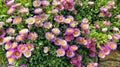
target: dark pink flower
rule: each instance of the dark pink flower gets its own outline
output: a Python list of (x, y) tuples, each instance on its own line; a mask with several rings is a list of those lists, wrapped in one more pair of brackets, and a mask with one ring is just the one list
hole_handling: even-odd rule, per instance
[(64, 39), (69, 42), (73, 40), (74, 38), (74, 36), (72, 35), (68, 35), (64, 36)]
[(74, 33), (74, 29), (72, 28), (67, 28), (65, 32), (65, 35), (72, 35)]
[(67, 50), (66, 54), (67, 56), (67, 57), (71, 58), (75, 56), (75, 52), (71, 51), (72, 50)]

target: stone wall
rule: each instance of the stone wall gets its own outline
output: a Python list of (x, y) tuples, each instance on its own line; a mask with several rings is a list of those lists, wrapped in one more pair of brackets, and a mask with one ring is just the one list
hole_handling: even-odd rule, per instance
[(99, 63), (99, 67), (120, 67), (120, 51), (113, 51), (109, 54), (111, 55), (106, 56), (106, 58), (102, 59), (100, 59)]

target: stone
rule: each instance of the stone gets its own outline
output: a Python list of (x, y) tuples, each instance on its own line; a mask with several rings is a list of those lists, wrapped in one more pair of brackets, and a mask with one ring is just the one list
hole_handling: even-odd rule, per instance
[(111, 51), (111, 53), (109, 55), (102, 59), (100, 59), (99, 63), (99, 67), (120, 67), (120, 51), (115, 50), (117, 51)]

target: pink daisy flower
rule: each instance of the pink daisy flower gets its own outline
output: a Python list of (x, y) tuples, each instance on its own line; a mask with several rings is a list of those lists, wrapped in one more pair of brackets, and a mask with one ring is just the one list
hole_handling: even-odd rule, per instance
[(78, 46), (74, 45), (71, 45), (69, 48), (70, 51), (74, 51), (78, 50)]
[(28, 39), (32, 40), (36, 40), (38, 36), (39, 35), (35, 32), (31, 32), (33, 33), (29, 33), (28, 38)]
[(35, 25), (37, 27), (43, 27), (43, 23), (41, 22), (36, 22)]
[(4, 43), (9, 42), (14, 39), (14, 37), (8, 36), (4, 38)]
[(27, 50), (29, 49), (25, 46), (27, 45), (20, 44), (18, 47), (18, 50), (23, 53)]
[(67, 24), (70, 24), (71, 20), (68, 18), (67, 18), (63, 21)]
[(7, 2), (6, 1), (6, 6), (10, 7), (11, 6), (13, 5), (15, 0), (11, 0)]
[(26, 23), (30, 25), (34, 24), (35, 22), (35, 18), (33, 17), (28, 17), (30, 18), (26, 19)]
[(117, 48), (117, 44), (114, 42), (109, 42), (108, 45), (111, 50), (116, 50)]
[(83, 43), (85, 39), (83, 37), (79, 37), (78, 36), (77, 41), (79, 44), (83, 44)]
[(34, 0), (36, 1), (33, 1), (33, 6), (36, 7), (40, 7), (41, 3), (42, 2), (38, 0)]
[(89, 24), (85, 23), (81, 23), (80, 27), (84, 30), (88, 30), (89, 28)]
[(75, 27), (79, 24), (77, 23), (79, 22), (74, 21), (70, 22), (69, 26), (70, 24), (70, 27)]
[(8, 18), (7, 20), (6, 18), (6, 23), (11, 23), (13, 19), (12, 18)]
[(115, 32), (118, 32), (119, 30), (119, 28), (118, 27), (114, 27), (111, 29)]
[(13, 24), (20, 24), (22, 21), (22, 17), (18, 16), (13, 19)]
[(40, 14), (40, 20), (44, 21), (47, 20), (48, 16), (47, 14)]
[(68, 35), (64, 36), (64, 39), (69, 42), (73, 40), (74, 38), (74, 36), (72, 35)]
[(67, 41), (65, 40), (61, 40), (60, 45), (63, 46), (67, 45)]
[(63, 4), (59, 4), (55, 7), (59, 10), (64, 10), (64, 8)]
[(25, 14), (29, 12), (29, 9), (24, 7), (22, 8), (20, 8), (19, 13), (21, 14)]
[(12, 49), (15, 49), (18, 45), (18, 43), (17, 42), (13, 42), (11, 46)]
[(67, 28), (65, 32), (65, 35), (72, 35), (74, 33), (74, 29), (72, 28)]
[(106, 56), (103, 51), (99, 51), (98, 56), (98, 57), (103, 58), (107, 57)]
[(63, 23), (65, 19), (63, 15), (58, 15), (54, 17), (54, 20), (59, 23)]
[(27, 58), (31, 57), (31, 53), (32, 55), (31, 51), (28, 50), (23, 53), (26, 58)]
[(61, 48), (56, 51), (58, 57), (61, 57), (65, 55), (65, 50)]
[(112, 37), (114, 40), (119, 40), (120, 39), (120, 35), (116, 34), (113, 34)]
[(55, 38), (54, 40), (54, 44), (60, 46), (61, 42), (62, 39), (58, 38)]
[(52, 32), (56, 35), (60, 34), (60, 29), (58, 28), (54, 28), (53, 27)]
[(52, 29), (52, 23), (48, 22), (45, 22), (44, 24), (44, 28), (50, 29), (51, 27)]
[(79, 61), (82, 61), (82, 56), (78, 54), (74, 57)]
[(33, 51), (34, 49), (34, 45), (32, 44), (26, 44), (26, 48), (27, 47), (29, 51)]
[(43, 0), (42, 2), (41, 0), (41, 5), (44, 6), (49, 6), (50, 5), (49, 1), (45, 0)]
[(109, 55), (111, 50), (110, 50), (108, 46), (103, 46), (100, 48), (104, 53), (105, 55)]
[(10, 57), (9, 59), (8, 57), (8, 62), (9, 64), (13, 64), (15, 60), (15, 58), (14, 57)]
[(19, 31), (20, 36), (21, 35), (27, 36), (26, 35), (28, 34), (29, 30), (26, 28), (22, 29)]
[(16, 37), (16, 41), (19, 42), (23, 42), (25, 40), (25, 36), (23, 35), (19, 35)]
[(49, 49), (48, 47), (44, 47), (43, 51), (44, 53), (48, 53)]
[(83, 18), (82, 22), (84, 23), (88, 23), (89, 20), (87, 18)]
[(5, 45), (5, 49), (7, 50), (11, 49), (12, 45), (12, 43), (11, 42), (7, 42)]
[(75, 36), (73, 37), (78, 37), (80, 34), (80, 30), (77, 28), (75, 28), (74, 31), (73, 35)]
[(22, 54), (19, 50), (15, 49), (14, 54), (14, 55), (16, 59), (20, 59), (22, 56)]
[(74, 21), (74, 17), (70, 15), (71, 16), (67, 16), (68, 19), (70, 19), (70, 21)]
[(35, 23), (40, 22), (41, 22), (40, 17), (39, 15), (35, 15), (34, 17), (35, 19)]
[(3, 28), (4, 24), (4, 22), (0, 22), (0, 28)]
[(69, 45), (65, 45), (61, 46), (62, 49), (67, 50), (69, 47)]
[(16, 8), (11, 7), (7, 12), (7, 14), (13, 14), (16, 10)]
[(36, 8), (34, 11), (35, 14), (40, 14), (43, 10), (40, 8)]
[(14, 52), (14, 50), (8, 50), (6, 53), (6, 57), (9, 58), (13, 56)]
[(14, 34), (15, 33), (15, 29), (11, 28), (9, 28), (5, 31), (9, 34)]
[(47, 38), (45, 39), (52, 40), (55, 38), (54, 34), (50, 33), (51, 32), (46, 32), (45, 37)]
[(67, 57), (71, 58), (75, 56), (75, 53), (73, 51), (69, 50), (68, 49), (66, 53)]

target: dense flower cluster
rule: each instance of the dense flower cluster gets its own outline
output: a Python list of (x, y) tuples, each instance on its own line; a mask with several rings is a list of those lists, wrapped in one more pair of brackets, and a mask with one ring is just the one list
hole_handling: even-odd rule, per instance
[[(15, 3), (15, 0), (5, 0), (6, 5), (8, 9), (7, 14), (10, 15), (3, 23), (1, 20), (0, 25), (0, 45), (4, 45), (4, 47), (6, 51), (6, 57), (9, 63), (9, 66), (7, 67), (13, 67), (14, 65), (15, 59), (21, 59), (23, 55), (27, 59), (31, 57), (32, 53), (35, 49), (36, 46), (32, 43), (41, 37), (45, 37), (47, 40), (48, 41), (54, 44), (58, 48), (55, 53), (57, 57), (61, 58), (61, 57), (65, 56), (70, 59), (69, 63), (75, 67), (81, 67), (83, 66), (82, 62), (84, 57), (81, 52), (80, 55), (77, 51), (81, 49), (79, 46), (83, 46), (84, 47), (89, 51), (88, 54), (90, 58), (94, 58), (97, 56), (100, 58), (104, 58), (108, 55), (109, 55), (112, 50), (116, 50), (118, 45), (117, 45), (116, 41), (120, 39), (119, 30), (120, 29), (112, 24), (113, 22), (109, 20), (108, 19), (101, 22), (102, 23), (94, 22), (96, 23), (91, 23), (91, 21), (89, 17), (85, 17), (79, 18), (82, 20), (77, 21), (73, 14), (77, 15), (77, 11), (76, 6), (82, 7), (84, 4), (79, 0), (77, 2), (77, 3), (73, 0), (54, 0), (51, 2), (48, 0), (34, 0), (32, 3), (32, 10), (27, 7), (27, 6), (24, 7), (20, 4), (22, 3)], [(105, 6), (100, 7), (99, 12), (100, 10), (98, 17), (103, 18), (110, 17), (112, 16), (112, 12), (109, 11), (115, 8), (115, 2), (112, 0), (107, 2), (109, 3)], [(94, 35), (92, 36), (93, 33), (97, 34), (95, 32), (102, 34), (102, 33), (106, 35), (107, 37), (105, 38), (106, 40), (103, 39), (102, 43), (97, 41), (101, 41)], [(89, 63), (85, 66), (88, 67), (98, 67), (98, 63), (94, 61), (90, 62), (89, 60)], [(35, 31), (31, 31), (32, 27), (33, 29), (34, 27), (38, 29), (42, 29), (45, 31), (43, 32), (45, 36), (38, 35), (38, 34), (42, 34)], [(49, 46), (44, 46), (43, 49), (43, 53), (47, 54), (50, 51)], [(58, 13), (63, 11), (66, 11), (74, 13), (70, 15), (68, 15)], [(93, 1), (89, 1), (88, 0), (87, 5), (91, 6), (95, 4)], [(113, 19), (120, 20), (120, 14), (117, 14)], [(22, 26), (19, 30), (13, 27), (18, 25), (22, 25)], [(48, 11), (45, 12), (45, 9), (51, 6), (52, 4), (52, 9)], [(11, 27), (7, 26), (7, 28), (4, 28), (5, 24), (14, 25)], [(19, 67), (27, 67), (27, 65), (25, 64), (23, 64)], [(63, 25), (64, 26), (65, 24), (65, 30), (59, 27)], [(19, 15), (13, 16), (10, 16), (12, 15), (16, 13), (17, 11)], [(23, 15), (30, 15), (28, 14), (33, 14), (24, 18)], [(60, 26), (56, 26), (55, 24), (61, 25)], [(103, 38), (105, 37), (100, 37)], [(27, 24), (27, 28), (26, 26)]]

